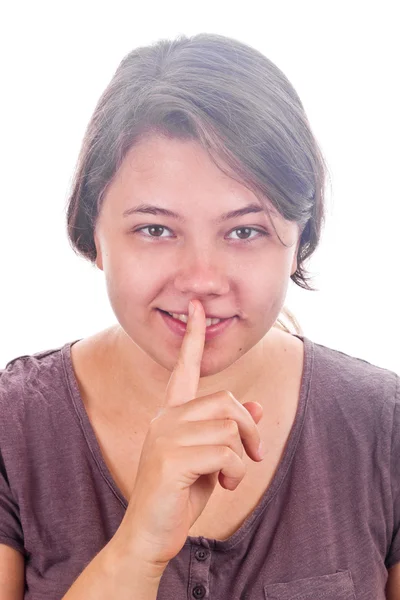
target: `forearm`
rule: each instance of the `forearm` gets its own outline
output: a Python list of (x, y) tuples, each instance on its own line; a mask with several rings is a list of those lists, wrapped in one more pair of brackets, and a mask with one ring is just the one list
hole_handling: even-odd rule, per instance
[(113, 597), (119, 600), (156, 600), (161, 574), (155, 572), (142, 562), (139, 555), (125, 553), (118, 550), (112, 539), (95, 558), (87, 566), (65, 595), (62, 600), (108, 600)]

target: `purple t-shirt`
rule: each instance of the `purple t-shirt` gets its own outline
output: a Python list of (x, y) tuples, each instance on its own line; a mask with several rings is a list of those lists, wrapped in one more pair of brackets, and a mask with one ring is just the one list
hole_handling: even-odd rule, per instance
[[(388, 568), (400, 561), (400, 403), (399, 375), (298, 336), (304, 343), (305, 358), (298, 409), (282, 459), (269, 486), (256, 508), (237, 531), (225, 541), (189, 536), (181, 551), (169, 564), (162, 578), (157, 600), (189, 599), (248, 600), (270, 599), (383, 600)], [(107, 468), (81, 398), (72, 366), (69, 342), (61, 348), (13, 359), (0, 374), (0, 541), (22, 552), (26, 561), (26, 600), (59, 600), (86, 566), (111, 538), (122, 520), (127, 504)]]

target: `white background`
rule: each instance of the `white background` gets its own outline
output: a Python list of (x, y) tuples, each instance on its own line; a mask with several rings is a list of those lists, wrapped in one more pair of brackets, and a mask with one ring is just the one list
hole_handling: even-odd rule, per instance
[(400, 373), (399, 265), (400, 199), (398, 178), (400, 126), (399, 67), (400, 50), (396, 2), (269, 1), (236, 3), (229, 1), (176, 2), (68, 1), (48, 2), (9, 2), (0, 14), (1, 99), (0, 302), (0, 368), (16, 356), (53, 348), (103, 329), (116, 321), (107, 299), (102, 273), (75, 255), (68, 244), (65, 228), (65, 203), (84, 130), (97, 101), (124, 55), (135, 47), (182, 33), (212, 32), (234, 37), (258, 48), (284, 71), (301, 97), (313, 129), (328, 162), (332, 183), (323, 242), (309, 264), (318, 292), (307, 292), (291, 285), (286, 304), (296, 314), (307, 338)]

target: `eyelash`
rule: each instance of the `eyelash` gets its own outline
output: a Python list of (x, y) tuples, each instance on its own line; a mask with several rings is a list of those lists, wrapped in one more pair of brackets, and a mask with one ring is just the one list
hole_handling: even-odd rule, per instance
[[(232, 230), (231, 232), (248, 229), (248, 230), (255, 231), (263, 237), (268, 237), (271, 235), (265, 230), (252, 227), (239, 227)], [(167, 227), (156, 224), (150, 224), (152, 225), (145, 226), (132, 231), (132, 233), (141, 232), (144, 230), (157, 227), (162, 229), (172, 231)], [(245, 243), (249, 243), (256, 239), (260, 239), (256, 236), (249, 239), (237, 240)], [(153, 239), (166, 239), (160, 236), (156, 236), (146, 235), (144, 236)]]

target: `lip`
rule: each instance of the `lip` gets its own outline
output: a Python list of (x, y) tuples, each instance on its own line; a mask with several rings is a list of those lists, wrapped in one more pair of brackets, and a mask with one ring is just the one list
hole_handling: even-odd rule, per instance
[[(169, 315), (157, 308), (157, 310), (164, 322), (173, 333), (182, 338), (184, 337), (186, 330), (186, 324), (181, 321), (175, 319)], [(219, 323), (210, 326), (206, 328), (205, 340), (207, 341), (212, 339), (220, 335), (228, 328), (232, 325), (236, 318), (237, 317), (230, 317), (232, 318), (225, 319)]]
[[(163, 309), (157, 309), (160, 310), (163, 312), (168, 312), (171, 314), (178, 314), (188, 316), (188, 312), (177, 310), (169, 310), (167, 311)], [(215, 318), (222, 319), (228, 319), (221, 316), (213, 315), (206, 314), (206, 318), (217, 319)]]

